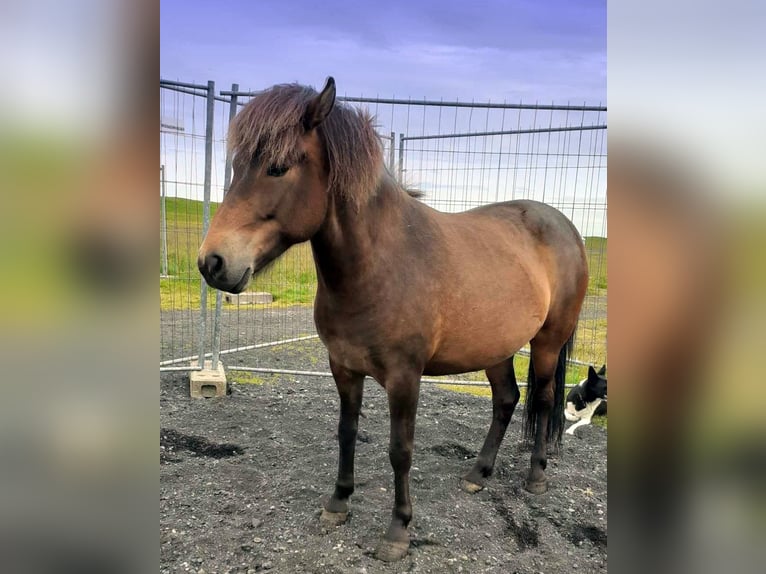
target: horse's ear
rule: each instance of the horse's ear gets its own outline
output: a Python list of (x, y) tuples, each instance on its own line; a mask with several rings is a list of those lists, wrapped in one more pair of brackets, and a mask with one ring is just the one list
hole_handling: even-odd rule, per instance
[(330, 76), (327, 80), (322, 92), (312, 99), (309, 103), (303, 117), (303, 126), (306, 131), (310, 131), (320, 125), (330, 113), (334, 105), (336, 93), (335, 83), (334, 78)]
[(606, 371), (606, 367), (607, 366), (603, 365), (602, 366), (598, 372), (598, 375), (602, 376), (605, 375)]

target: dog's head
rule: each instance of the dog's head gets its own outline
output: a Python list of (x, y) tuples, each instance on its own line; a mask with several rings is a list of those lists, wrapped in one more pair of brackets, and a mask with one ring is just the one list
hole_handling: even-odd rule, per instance
[(607, 399), (607, 386), (606, 367), (604, 364), (599, 371), (596, 371), (593, 366), (589, 366), (587, 378), (585, 384), (586, 395), (589, 401), (599, 398), (602, 399)]

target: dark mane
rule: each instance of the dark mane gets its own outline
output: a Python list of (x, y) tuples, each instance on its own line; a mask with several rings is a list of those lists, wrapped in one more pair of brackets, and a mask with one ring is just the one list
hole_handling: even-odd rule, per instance
[[(310, 100), (318, 95), (312, 88), (296, 84), (276, 85), (255, 96), (234, 119), (229, 128), (229, 147), (233, 154), (253, 157), (257, 152), (262, 161), (272, 164), (288, 164), (297, 160), (297, 142), (303, 134), (302, 119)], [(363, 203), (376, 193), (383, 171), (382, 149), (380, 139), (373, 126), (373, 119), (367, 112), (348, 107), (336, 101), (332, 110), (325, 120), (317, 129), (324, 146), (328, 163), (330, 192), (337, 196), (358, 204)]]

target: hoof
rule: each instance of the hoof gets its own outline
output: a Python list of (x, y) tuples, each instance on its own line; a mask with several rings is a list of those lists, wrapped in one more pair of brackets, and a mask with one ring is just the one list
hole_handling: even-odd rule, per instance
[(382, 538), (375, 551), (375, 558), (385, 562), (393, 562), (401, 560), (405, 556), (407, 555), (409, 547), (409, 542), (391, 541)]
[(530, 493), (538, 495), (547, 492), (548, 487), (547, 484), (547, 479), (542, 481), (527, 481), (524, 488)]
[(484, 489), (484, 486), (474, 483), (465, 479), (461, 480), (461, 489), (471, 494), (474, 494)]
[(320, 522), (324, 525), (330, 527), (335, 527), (345, 523), (348, 517), (348, 512), (330, 512), (323, 508), (320, 518)]

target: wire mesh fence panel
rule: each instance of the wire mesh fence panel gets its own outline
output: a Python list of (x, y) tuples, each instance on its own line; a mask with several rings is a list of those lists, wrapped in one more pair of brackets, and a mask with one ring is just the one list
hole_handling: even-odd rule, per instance
[(201, 278), (197, 269), (196, 254), (202, 233), (203, 217), (206, 122), (206, 103), (204, 86), (192, 87), (164, 81), (160, 87), (161, 114), (160, 121), (160, 173), (161, 233), (160, 288), (161, 362), (194, 355), (198, 351)]
[[(339, 96), (346, 105), (366, 108), (374, 117), (386, 168), (406, 185), (424, 191), (423, 201), (441, 211), (456, 212), (493, 202), (524, 198), (540, 200), (559, 209), (572, 220), (584, 238), (590, 271), (590, 282), (577, 333), (574, 357), (584, 363), (606, 362), (607, 225), (606, 208), (606, 108), (599, 106), (502, 104), (349, 97)], [(167, 246), (167, 277), (161, 277), (161, 301), (163, 328), (163, 361), (171, 361), (195, 354), (195, 309), (199, 309), (199, 274), (196, 268), (196, 254), (201, 238), (200, 150), (204, 148), (204, 99), (187, 94), (161, 90), (163, 119), (162, 140)], [(208, 294), (206, 340), (220, 339), (219, 348), (229, 366), (246, 365), (250, 359), (244, 350), (316, 337), (312, 305), (317, 286), (310, 244), (293, 245), (275, 264), (254, 279), (247, 292), (267, 293), (271, 303), (257, 303), (253, 296), (220, 296), (220, 310), (216, 316), (215, 293)], [(254, 92), (239, 91), (236, 86), (217, 95), (212, 152), (211, 214), (223, 198), (227, 185), (226, 133), (231, 114), (249, 101)], [(184, 123), (180, 130), (172, 121)]]

